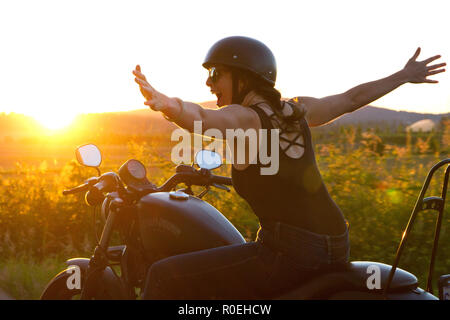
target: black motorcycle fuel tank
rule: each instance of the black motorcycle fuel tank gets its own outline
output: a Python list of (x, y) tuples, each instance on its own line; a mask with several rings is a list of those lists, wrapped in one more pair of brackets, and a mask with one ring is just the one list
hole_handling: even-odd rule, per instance
[(245, 243), (245, 240), (239, 232), (216, 208), (196, 197), (178, 192), (158, 192), (143, 196), (137, 205), (139, 226), (141, 239), (148, 259), (159, 258), (221, 246)]

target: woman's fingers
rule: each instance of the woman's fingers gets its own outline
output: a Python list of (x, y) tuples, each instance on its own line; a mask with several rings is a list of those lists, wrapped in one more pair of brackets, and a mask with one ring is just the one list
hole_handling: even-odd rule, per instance
[(441, 64), (437, 64), (429, 66), (427, 68), (429, 71), (432, 70), (442, 67), (446, 66), (446, 63), (439, 63)]
[(155, 90), (146, 80), (143, 80), (139, 78), (135, 78), (135, 80), (139, 85), (147, 88), (152, 91), (156, 91)]
[(136, 65), (135, 70), (132, 71), (132, 72), (136, 77), (146, 81), (147, 80), (145, 76), (141, 71), (141, 69), (140, 65)]
[(144, 86), (148, 86), (146, 85), (150, 86), (148, 82), (147, 81), (137, 77), (136, 76), (135, 81), (139, 84)]
[[(137, 65), (135, 71), (134, 69), (133, 73), (136, 77), (135, 80), (141, 87), (145, 87), (146, 90), (154, 91), (153, 87), (149, 84), (145, 77), (140, 71), (140, 67), (141, 66)], [(141, 91), (142, 93), (142, 90)]]
[(146, 80), (145, 75), (141, 73), (141, 72), (137, 70), (133, 70), (133, 74), (137, 77), (142, 78), (140, 79)]
[[(426, 77), (438, 74), (446, 71), (444, 70), (446, 69), (437, 69), (439, 70), (429, 71), (428, 71), (424, 79), (423, 78), (423, 82), (428, 83), (438, 83), (438, 81), (436, 80), (427, 79)], [(445, 63), (443, 64), (439, 64), (439, 66), (445, 65)]]
[(419, 46), (416, 51), (410, 60), (414, 60), (415, 61), (419, 55), (421, 50), (421, 49)]
[(135, 82), (139, 84), (142, 95), (147, 99), (151, 99), (155, 91), (148, 83), (148, 82), (138, 78), (135, 78)]
[(437, 70), (428, 72), (428, 75), (426, 76), (429, 76), (444, 72), (445, 72), (445, 69), (439, 69), (441, 70)]
[(435, 55), (437, 56), (434, 56), (422, 61), (422, 63), (427, 64), (431, 62), (440, 58), (442, 57), (439, 55)]
[(141, 73), (141, 72), (137, 70), (133, 70), (133, 75), (134, 75), (139, 78), (143, 80), (147, 80), (146, 79), (145, 75)]
[(148, 84), (149, 83), (141, 79), (137, 78), (135, 78), (135, 82), (139, 84), (141, 87), (145, 87), (147, 90), (147, 88), (151, 90), (152, 89), (150, 85)]

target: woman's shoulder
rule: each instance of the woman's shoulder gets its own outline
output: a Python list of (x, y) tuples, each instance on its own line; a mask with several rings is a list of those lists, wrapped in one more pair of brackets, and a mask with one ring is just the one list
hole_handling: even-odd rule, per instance
[(283, 100), (281, 103), (281, 108), (274, 110), (274, 108), (270, 106), (270, 104), (266, 102), (263, 102), (249, 106), (253, 109), (258, 109), (264, 112), (266, 116), (270, 119), (272, 123), (274, 128), (279, 128), (281, 124), (285, 122), (287, 118), (293, 114), (296, 107), (295, 105), (287, 101)]
[(251, 107), (258, 107), (262, 110), (269, 116), (273, 115), (274, 113), (278, 118), (280, 114), (284, 117), (288, 117), (292, 115), (294, 111), (294, 108), (300, 106), (300, 103), (296, 103), (291, 99), (289, 100), (282, 100), (280, 106), (281, 104), (281, 109), (279, 109), (280, 113), (278, 114), (274, 112), (272, 107), (270, 106), (268, 102), (261, 102), (257, 104), (252, 105)]
[(263, 111), (266, 115), (270, 116), (274, 113), (272, 109), (268, 103), (266, 102), (261, 102), (248, 106), (252, 109), (255, 110), (255, 108)]

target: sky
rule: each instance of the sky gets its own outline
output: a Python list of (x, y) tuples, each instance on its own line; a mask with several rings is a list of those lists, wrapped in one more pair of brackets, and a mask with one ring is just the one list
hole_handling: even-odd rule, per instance
[[(277, 59), (278, 74), (276, 87), (284, 97), (303, 96), (322, 97), (343, 92), (361, 83), (379, 79), (401, 70), (419, 46), (423, 49), (418, 61), (437, 54), (443, 55), (439, 62), (450, 62), (450, 20), (448, 16), (450, 4), (449, 0), (407, 1), (345, 1), (268, 1), (262, 0), (192, 1), (118, 1), (114, 0), (38, 1), (0, 1), (0, 112), (12, 112), (30, 115), (50, 126), (64, 125), (80, 113), (121, 111), (147, 108), (131, 73), (136, 64), (140, 64), (150, 83), (164, 94), (189, 101), (200, 102), (216, 99), (205, 84), (207, 73), (201, 65), (208, 49), (217, 41), (227, 36), (238, 35), (253, 37), (267, 44)], [(432, 76), (439, 84), (407, 84), (371, 104), (391, 109), (417, 112), (442, 113), (450, 111), (450, 72)]]

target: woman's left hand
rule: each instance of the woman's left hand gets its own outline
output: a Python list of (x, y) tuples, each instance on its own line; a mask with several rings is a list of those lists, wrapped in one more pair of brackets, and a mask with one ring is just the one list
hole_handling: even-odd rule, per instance
[(407, 82), (416, 83), (438, 83), (438, 80), (431, 80), (426, 77), (433, 75), (446, 71), (442, 67), (446, 66), (446, 63), (441, 63), (428, 66), (428, 64), (442, 57), (439, 55), (434, 56), (422, 61), (416, 61), (416, 60), (420, 53), (421, 50), (419, 46), (414, 55), (409, 59), (403, 70), (406, 74)]
[(140, 90), (146, 101), (144, 104), (148, 105), (152, 110), (157, 111), (162, 111), (167, 106), (168, 102), (168, 97), (167, 97), (156, 90), (149, 84), (145, 76), (141, 71), (141, 69), (138, 64), (133, 72), (135, 76), (135, 81), (139, 84)]

